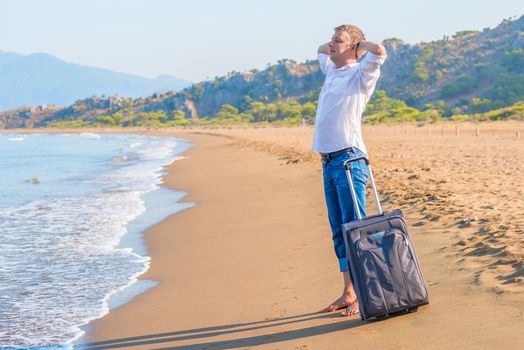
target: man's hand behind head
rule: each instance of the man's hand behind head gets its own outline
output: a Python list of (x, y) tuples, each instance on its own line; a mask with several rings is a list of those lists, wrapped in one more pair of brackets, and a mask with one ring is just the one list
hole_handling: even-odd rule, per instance
[(367, 41), (362, 41), (359, 43), (358, 52), (358, 56), (361, 57), (367, 51), (368, 51), (378, 56), (382, 56), (383, 57), (387, 56), (387, 53), (385, 48), (382, 44), (378, 43), (375, 43)]
[(324, 44), (319, 47), (317, 52), (320, 53), (322, 53), (328, 55), (330, 54), (329, 42)]

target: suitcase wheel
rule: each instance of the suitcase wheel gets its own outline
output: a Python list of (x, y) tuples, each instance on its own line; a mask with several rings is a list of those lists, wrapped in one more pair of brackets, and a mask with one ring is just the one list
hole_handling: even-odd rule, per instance
[(405, 311), (408, 313), (413, 313), (418, 311), (418, 306), (416, 306), (414, 307), (409, 308)]
[(388, 314), (384, 314), (386, 315), (377, 316), (376, 319), (380, 321), (386, 320), (389, 316)]

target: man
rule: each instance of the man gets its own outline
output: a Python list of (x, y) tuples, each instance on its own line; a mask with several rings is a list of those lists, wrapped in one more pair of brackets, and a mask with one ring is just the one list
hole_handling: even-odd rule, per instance
[[(325, 197), (335, 250), (344, 282), (344, 288), (340, 297), (320, 312), (328, 312), (343, 309), (342, 316), (350, 316), (358, 313), (358, 303), (349, 272), (341, 225), (356, 219), (353, 202), (343, 164), (349, 159), (367, 154), (361, 131), (361, 116), (380, 76), (380, 67), (386, 59), (386, 49), (380, 44), (366, 41), (364, 34), (359, 28), (353, 25), (342, 25), (337, 27), (331, 41), (319, 47), (318, 56), (320, 67), (326, 78), (319, 97), (314, 134), (313, 151), (321, 153), (323, 172)], [(352, 176), (360, 211), (365, 217), (365, 200), (368, 171), (365, 162), (361, 161), (351, 164)]]

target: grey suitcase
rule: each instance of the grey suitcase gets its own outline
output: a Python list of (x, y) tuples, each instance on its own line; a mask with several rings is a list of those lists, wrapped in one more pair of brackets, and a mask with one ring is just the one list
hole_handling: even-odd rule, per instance
[(354, 286), (359, 302), (359, 310), (362, 321), (371, 318), (384, 319), (393, 314), (417, 311), (419, 306), (429, 303), (428, 293), (412, 242), (408, 234), (406, 222), (401, 211), (397, 210), (387, 213), (382, 212), (371, 169), (368, 159), (363, 156), (346, 161), (345, 167), (353, 202), (357, 203), (351, 175), (350, 162), (364, 160), (369, 168), (369, 176), (378, 214), (362, 218), (357, 204), (355, 209), (357, 216), (357, 220), (343, 224), (343, 232), (351, 275)]

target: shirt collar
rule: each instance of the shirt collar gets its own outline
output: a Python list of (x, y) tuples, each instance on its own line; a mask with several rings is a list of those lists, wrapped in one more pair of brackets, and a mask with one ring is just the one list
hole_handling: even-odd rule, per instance
[(359, 62), (355, 62), (357, 63), (347, 64), (339, 68), (335, 68), (335, 71), (344, 71), (349, 69), (357, 65), (358, 63)]

